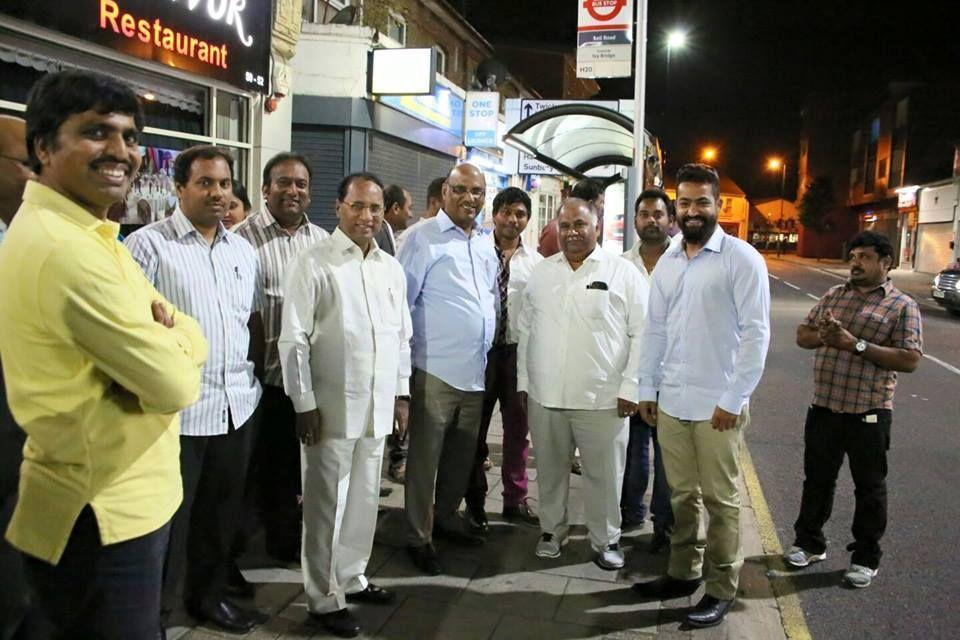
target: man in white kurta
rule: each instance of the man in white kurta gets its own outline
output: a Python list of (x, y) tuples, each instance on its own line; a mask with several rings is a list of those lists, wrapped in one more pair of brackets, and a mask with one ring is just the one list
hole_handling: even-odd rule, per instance
[(385, 438), (392, 430), (395, 414), (405, 430), (409, 389), (411, 320), (406, 303), (406, 283), (403, 270), (395, 259), (379, 248), (373, 238), (383, 220), (382, 186), (377, 178), (366, 173), (347, 176), (339, 188), (337, 207), (339, 225), (331, 237), (298, 254), (287, 274), (279, 348), (285, 388), (297, 412), (298, 435), (301, 439), (304, 523), (303, 568), (310, 615), (337, 636), (352, 637), (360, 632), (359, 624), (345, 607), (348, 600), (388, 603), (394, 594), (369, 583), (364, 575), (372, 546), (376, 524), (381, 464)]
[(519, 326), (518, 364), (518, 390), (527, 393), (530, 429), (537, 463), (542, 536), (536, 550), (536, 556), (558, 558), (568, 534), (567, 502), (572, 451), (579, 447), (582, 462), (586, 524), (598, 566), (608, 570), (619, 569), (625, 563), (619, 546), (621, 482), (624, 470), (628, 432), (626, 418), (636, 413), (639, 396), (638, 370), (648, 287), (631, 264), (597, 246), (597, 216), (585, 201), (572, 198), (563, 203), (558, 220), (561, 251), (534, 267), (524, 293)]

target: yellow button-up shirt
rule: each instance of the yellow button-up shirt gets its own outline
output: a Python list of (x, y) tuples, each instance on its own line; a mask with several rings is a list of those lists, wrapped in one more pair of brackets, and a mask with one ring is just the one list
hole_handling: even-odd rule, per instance
[[(20, 479), (18, 503), (6, 535), (11, 544), (27, 554), (57, 564), (80, 512), (89, 503), (96, 515), (103, 544), (114, 544), (159, 530), (171, 517), (183, 499), (179, 465), (178, 412), (198, 399), (201, 369), (208, 348), (197, 322), (176, 310), (153, 288), (118, 238), (118, 224), (98, 219), (61, 194), (36, 182), (29, 182), (22, 205), (0, 248), (0, 352), (12, 414), (27, 434)], [(169, 329), (153, 320), (151, 302), (161, 300), (173, 314), (175, 326)]]

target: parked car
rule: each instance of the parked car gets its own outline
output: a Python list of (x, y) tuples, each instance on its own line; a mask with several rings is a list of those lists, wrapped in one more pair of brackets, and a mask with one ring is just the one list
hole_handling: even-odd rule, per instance
[(933, 285), (931, 290), (932, 296), (937, 303), (944, 307), (954, 315), (960, 315), (960, 262), (956, 262), (948, 266), (939, 273), (933, 280)]

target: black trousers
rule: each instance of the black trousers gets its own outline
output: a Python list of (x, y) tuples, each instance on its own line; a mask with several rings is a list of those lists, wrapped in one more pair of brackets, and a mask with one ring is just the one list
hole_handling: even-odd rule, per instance
[(299, 501), (301, 486), (300, 444), (296, 434), (296, 413), (292, 403), (280, 387), (264, 385), (260, 406), (261, 418), (259, 433), (253, 454), (253, 471), (256, 475), (258, 511), (264, 528), (266, 549), (270, 554), (282, 556), (298, 555), (302, 531), (302, 513)]
[(66, 548), (58, 564), (54, 566), (26, 555), (25, 565), (37, 607), (54, 630), (50, 637), (60, 640), (155, 640), (160, 629), (159, 611), (164, 554), (169, 534), (169, 523), (149, 534), (116, 544), (102, 545), (95, 515), (89, 506), (82, 511), (75, 524)]
[(7, 401), (2, 371), (0, 367), (0, 586), (0, 640), (24, 640), (44, 637), (39, 617), (31, 606), (21, 553), (10, 545), (3, 537), (17, 503), (20, 466), (22, 462), (22, 450), (26, 437), (11, 415)]
[(822, 529), (831, 514), (837, 477), (846, 454), (855, 488), (855, 509), (852, 531), (855, 542), (847, 548), (853, 552), (851, 562), (874, 569), (878, 568), (882, 552), (879, 544), (887, 525), (887, 452), (889, 448), (892, 412), (883, 408), (862, 414), (837, 413), (822, 407), (810, 406), (805, 423), (804, 482), (799, 516), (795, 524), (795, 545), (811, 553), (823, 553), (828, 545)]
[(223, 598), (229, 568), (233, 560), (231, 552), (241, 517), (246, 476), (253, 442), (254, 427), (259, 413), (255, 412), (242, 427), (236, 429), (231, 421), (228, 434), (213, 436), (180, 436), (181, 452), (180, 456), (184, 498), (171, 524), (170, 543), (164, 571), (163, 608), (165, 613), (175, 610), (182, 598), (189, 606), (196, 607), (215, 604)]

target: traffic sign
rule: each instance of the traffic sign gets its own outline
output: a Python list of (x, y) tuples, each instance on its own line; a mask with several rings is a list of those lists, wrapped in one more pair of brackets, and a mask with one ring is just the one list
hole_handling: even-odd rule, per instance
[(632, 72), (633, 0), (578, 0), (577, 78), (589, 78), (630, 77)]

